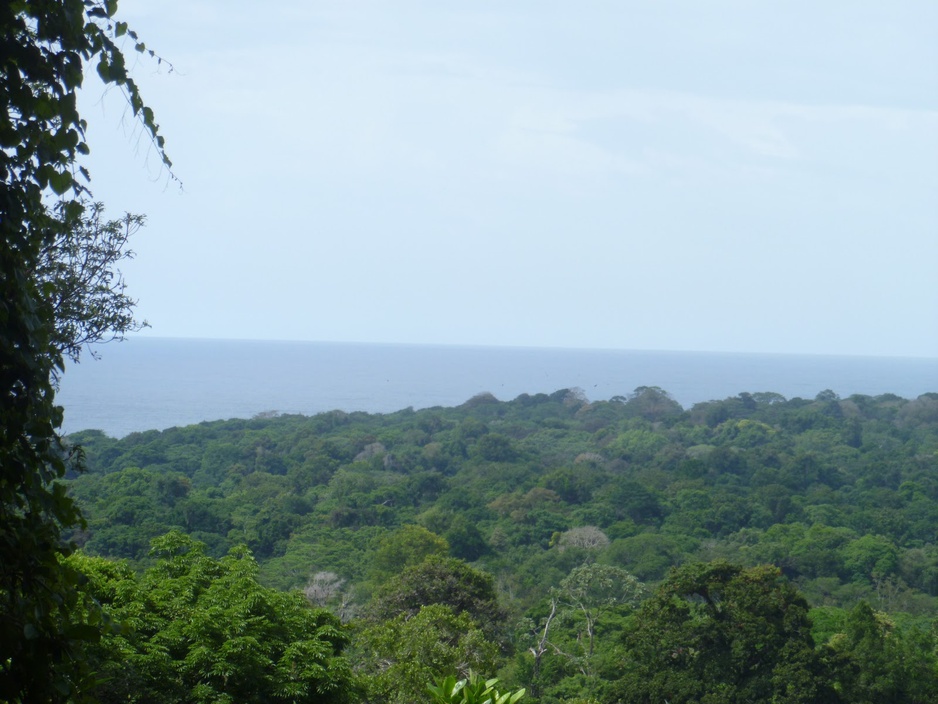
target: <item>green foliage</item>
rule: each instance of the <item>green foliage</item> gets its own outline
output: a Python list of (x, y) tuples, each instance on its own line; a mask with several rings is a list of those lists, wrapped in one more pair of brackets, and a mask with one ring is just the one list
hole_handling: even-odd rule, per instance
[(425, 605), (445, 605), (458, 614), (466, 614), (493, 640), (504, 632), (504, 612), (499, 604), (494, 582), (490, 575), (473, 568), (459, 559), (431, 556), (421, 563), (407, 568), (376, 592), (369, 611), (369, 619), (373, 621), (384, 621), (402, 616), (408, 618), (416, 615)]
[(478, 559), (489, 551), (484, 536), (475, 524), (462, 515), (457, 515), (452, 518), (449, 528), (445, 532), (444, 537), (449, 545), (451, 555), (460, 559), (471, 561)]
[(885, 614), (874, 612), (866, 601), (861, 601), (847, 614), (843, 624), (843, 631), (831, 637), (827, 645), (839, 659), (838, 684), (845, 701), (858, 704), (924, 704), (938, 699), (938, 683), (933, 636), (915, 631), (903, 634)]
[(724, 562), (689, 565), (674, 571), (650, 600), (643, 604), (636, 617), (636, 628), (627, 635), (626, 671), (619, 684), (620, 694), (629, 701), (710, 702), (836, 702), (838, 698), (830, 683), (830, 670), (814, 649), (805, 601), (791, 585), (782, 579), (778, 570), (768, 566), (746, 569)]
[(402, 614), (363, 629), (356, 639), (361, 653), (359, 663), (363, 687), (369, 702), (387, 702), (391, 704), (408, 704), (425, 699), (427, 683), (436, 681), (448, 673), (463, 670), (491, 671), (495, 666), (498, 647), (489, 641), (468, 613), (457, 613), (449, 606), (437, 603), (422, 607), (414, 615)]
[(435, 685), (428, 685), (427, 689), (432, 697), (432, 701), (436, 704), (515, 704), (525, 695), (525, 689), (501, 693), (496, 687), (499, 682), (498, 678), (485, 679), (475, 673), (470, 673), (469, 677), (457, 680), (455, 676), (450, 675)]
[(856, 578), (865, 579), (880, 577), (894, 573), (897, 567), (898, 551), (893, 543), (883, 536), (875, 535), (864, 535), (845, 546), (842, 551), (844, 558), (844, 569)]
[(665, 391), (659, 387), (653, 386), (642, 386), (635, 389), (633, 393), (626, 399), (622, 400), (629, 417), (639, 417), (652, 422), (664, 421), (681, 415), (683, 411), (680, 405)]
[(489, 433), (482, 436), (477, 442), (475, 446), (475, 452), (482, 459), (488, 462), (511, 462), (518, 458), (519, 453), (515, 448), (510, 438), (500, 434), (494, 433)]
[[(477, 561), (512, 584), (523, 610), (543, 597), (547, 582), (523, 565), (545, 564), (538, 552), (568, 547), (556, 536), (593, 526), (611, 540), (589, 559), (623, 567), (647, 582), (663, 579), (669, 568), (688, 561), (728, 556), (750, 565), (772, 561), (805, 590), (817, 580), (838, 579), (828, 598), (848, 606), (859, 594), (872, 598), (877, 583), (900, 578), (908, 591), (898, 602), (933, 611), (938, 579), (923, 546), (930, 546), (938, 513), (938, 490), (932, 477), (938, 428), (914, 425), (914, 412), (897, 419), (906, 401), (891, 398), (836, 401), (845, 408), (842, 419), (821, 410), (833, 401), (786, 400), (773, 394), (744, 395), (712, 404), (722, 409), (722, 420), (711, 429), (696, 412), (650, 421), (624, 401), (587, 404), (564, 393), (523, 397), (507, 403), (488, 400), (458, 408), (383, 415), (329, 413), (309, 419), (295, 416), (209, 424), (191, 428), (136, 434), (121, 441), (83, 435), (91, 473), (75, 482), (75, 491), (91, 517), (90, 532), (78, 534), (90, 550), (140, 560), (150, 538), (176, 526), (197, 534), (219, 555), (239, 540), (248, 543), (272, 583), (301, 588), (314, 570), (335, 571), (358, 584), (400, 570), (408, 561), (407, 550), (385, 567), (375, 549), (393, 532), (417, 523), (448, 542), (450, 555)], [(475, 443), (491, 435), (507, 438), (520, 453), (514, 461), (487, 461), (478, 454)], [(112, 474), (139, 472), (176, 477), (174, 489), (124, 487)], [(653, 448), (639, 461), (624, 456), (620, 438), (646, 438)], [(858, 422), (863, 435), (876, 440), (857, 449), (840, 443), (844, 426)], [(603, 415), (603, 425), (591, 434), (593, 412)], [(571, 569), (572, 563), (559, 569), (558, 580)]]
[[(102, 240), (84, 230), (81, 175), (87, 181), (88, 173), (78, 160), (90, 152), (84, 138), (86, 123), (78, 113), (76, 97), (89, 63), (95, 63), (104, 82), (121, 88), (164, 164), (170, 166), (151, 110), (145, 106), (116, 43), (118, 32), (136, 39), (136, 34), (114, 19), (116, 0), (18, 0), (0, 5), (0, 221), (0, 513), (0, 701), (58, 701), (81, 696), (87, 677), (74, 649), (83, 638), (91, 637), (96, 629), (74, 622), (77, 575), (58, 560), (69, 551), (62, 541), (62, 530), (81, 525), (79, 512), (56, 480), (63, 477), (72, 459), (57, 437), (63, 411), (54, 405), (55, 378), (63, 371), (62, 352), (74, 354), (82, 342), (101, 339), (111, 328), (119, 334), (130, 323), (124, 314), (130, 301), (122, 296), (120, 279), (108, 279), (110, 269), (83, 279), (71, 263), (81, 261), (111, 266), (122, 241), (104, 238), (111, 250), (101, 258), (89, 249)], [(71, 192), (74, 198), (60, 202), (57, 219), (48, 211), (46, 199)], [(88, 303), (104, 301), (110, 305), (101, 311)]]
[(601, 679), (619, 665), (615, 660), (617, 634), (623, 626), (623, 618), (635, 609), (645, 595), (645, 587), (625, 570), (613, 566), (587, 563), (576, 567), (551, 590), (549, 611), (535, 626), (528, 624), (528, 652), (532, 657), (530, 679), (532, 694), (562, 697), (571, 687), (589, 699), (598, 697), (603, 686)]
[[(470, 619), (464, 629), (495, 648), (491, 671), (542, 704), (576, 701), (662, 701), (664, 689), (632, 689), (642, 668), (663, 678), (658, 684), (687, 696), (732, 701), (731, 693), (780, 701), (816, 701), (836, 685), (833, 702), (852, 686), (858, 655), (832, 645), (843, 640), (845, 615), (862, 599), (900, 624), (889, 635), (904, 648), (933, 653), (929, 624), (938, 612), (938, 553), (933, 540), (938, 511), (938, 432), (923, 403), (903, 414), (909, 401), (890, 396), (786, 400), (774, 394), (744, 394), (683, 413), (639, 409), (625, 400), (591, 403), (565, 390), (502, 402), (487, 397), (459, 407), (381, 415), (335, 413), (222, 422), (136, 434), (117, 441), (92, 432), (80, 434), (91, 471), (70, 483), (89, 516), (88, 529), (74, 534), (90, 551), (133, 558), (137, 570), (153, 564), (142, 548), (150, 538), (176, 526), (207, 542), (206, 554), (222, 556), (234, 542), (246, 542), (257, 555), (261, 580), (282, 589), (310, 587), (311, 597), (352, 621), (355, 664), (376, 701), (404, 682), (418, 700), (429, 677), (465, 676), (454, 658), (449, 669), (420, 666), (409, 676), (403, 660), (385, 673), (371, 644), (380, 633), (383, 652), (406, 653), (406, 644), (392, 642), (389, 622), (399, 631), (430, 606), (446, 607), (449, 616)], [(615, 587), (629, 586), (625, 573), (653, 586), (675, 567), (717, 560), (739, 562), (724, 576), (736, 595), (729, 610), (708, 611), (698, 595), (683, 599), (689, 618), (672, 624), (669, 639), (714, 648), (712, 656), (692, 658), (676, 644), (671, 665), (689, 662), (688, 669), (668, 672), (655, 658), (658, 632), (645, 624), (654, 596), (636, 611), (632, 601), (576, 605), (573, 576), (618, 569)], [(924, 693), (935, 683), (929, 655), (908, 671), (893, 657), (882, 666), (892, 679), (915, 679)], [(807, 629), (803, 594), (830, 616)], [(769, 562), (788, 578), (757, 578), (746, 569)], [(772, 603), (788, 603), (789, 625), (772, 616)], [(757, 668), (741, 654), (749, 648), (762, 659)], [(435, 658), (428, 638), (420, 657)], [(713, 680), (714, 691), (702, 692), (700, 682)], [(431, 631), (429, 611), (419, 622)]]
[(87, 596), (103, 605), (106, 615), (123, 628), (107, 635), (88, 655), (99, 669), (100, 683), (93, 693), (102, 703), (113, 702), (344, 702), (348, 697), (351, 673), (340, 652), (348, 640), (336, 618), (324, 610), (312, 609), (299, 593), (284, 593), (258, 585), (256, 563), (244, 548), (235, 549), (219, 560), (204, 555), (204, 546), (177, 531), (152, 541), (156, 564), (139, 578), (123, 564), (82, 556), (73, 556), (70, 562), (88, 575)]
[(399, 573), (406, 568), (420, 563), (430, 556), (445, 556), (449, 550), (449, 545), (446, 540), (419, 525), (406, 525), (384, 536), (379, 543), (370, 561), (373, 578), (379, 582)]
[(60, 201), (56, 208), (56, 216), (50, 225), (50, 234), (44, 241), (35, 275), (38, 285), (51, 306), (55, 321), (55, 331), (52, 342), (56, 349), (76, 362), (83, 348), (93, 344), (123, 339), (125, 334), (145, 327), (148, 323), (135, 321), (132, 310), (137, 302), (126, 294), (126, 284), (117, 266), (121, 261), (133, 258), (134, 254), (127, 246), (129, 240), (145, 223), (145, 216), (128, 214), (118, 220), (104, 220), (104, 205), (98, 202)]
[(652, 431), (637, 428), (627, 430), (616, 438), (608, 447), (608, 452), (614, 456), (631, 462), (644, 463), (651, 461), (660, 450), (667, 446), (668, 442), (666, 438)]

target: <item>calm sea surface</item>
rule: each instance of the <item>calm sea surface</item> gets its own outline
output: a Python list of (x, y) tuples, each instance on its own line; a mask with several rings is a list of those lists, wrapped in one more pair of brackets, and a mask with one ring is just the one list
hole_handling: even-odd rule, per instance
[(673, 352), (248, 341), (187, 340), (139, 338), (99, 348), (103, 359), (96, 361), (87, 356), (81, 364), (68, 366), (56, 400), (65, 407), (65, 432), (98, 428), (117, 438), (136, 431), (187, 425), (207, 420), (250, 417), (265, 411), (310, 414), (331, 410), (379, 412), (457, 405), (484, 391), (506, 401), (525, 393), (549, 393), (564, 388), (580, 387), (591, 401), (629, 394), (638, 386), (660, 386), (686, 408), (698, 402), (726, 398), (742, 392), (770, 391), (793, 397), (811, 398), (828, 388), (844, 397), (855, 393), (873, 395), (892, 393), (907, 398), (938, 391), (938, 359), (847, 357)]

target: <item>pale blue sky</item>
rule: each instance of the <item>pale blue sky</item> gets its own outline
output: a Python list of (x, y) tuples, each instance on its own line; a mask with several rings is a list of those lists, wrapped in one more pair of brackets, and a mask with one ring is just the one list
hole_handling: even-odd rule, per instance
[(938, 2), (698, 2), (412, 2), (279, 0), (264, 7), (245, 0), (121, 0), (121, 16), (177, 68), (174, 74), (141, 60), (134, 72), (159, 120), (184, 191), (167, 184), (118, 96), (90, 80), (82, 100), (90, 124), (94, 194), (116, 215), (125, 210), (147, 213), (150, 223), (134, 244), (139, 256), (125, 271), (153, 335), (167, 336), (921, 356), (938, 356)]

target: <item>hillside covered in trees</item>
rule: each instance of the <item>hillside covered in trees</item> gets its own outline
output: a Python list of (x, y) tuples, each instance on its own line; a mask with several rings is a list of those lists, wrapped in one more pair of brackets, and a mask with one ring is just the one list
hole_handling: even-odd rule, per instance
[[(534, 702), (937, 702), (935, 520), (938, 395), (787, 399), (771, 394), (749, 394), (684, 410), (655, 387), (597, 404), (570, 390), (501, 402), (484, 394), (457, 408), (379, 415), (332, 413), (311, 417), (268, 417), (135, 434), (118, 441), (92, 431), (62, 439), (63, 408), (55, 402), (66, 357), (140, 327), (117, 264), (132, 256), (126, 241), (145, 219), (131, 213), (110, 222), (92, 192), (88, 115), (77, 95), (88, 77), (126, 102), (120, 124), (166, 183), (178, 183), (155, 115), (132, 75), (141, 58), (158, 71), (175, 69), (117, 15), (118, 0), (13, 0), (0, 5), (0, 399), (0, 703), (361, 703), (514, 704), (523, 696)], [(251, 47), (260, 33), (257, 12), (246, 12)], [(212, 12), (201, 12), (209, 21), (191, 36), (206, 38), (214, 31)]]
[(267, 594), (298, 593), (334, 614), (320, 625), (338, 650), (345, 647), (340, 674), (364, 701), (413, 701), (426, 696), (426, 684), (471, 668), (527, 692), (528, 701), (931, 701), (938, 694), (933, 623), (938, 615), (938, 393), (909, 400), (893, 396), (839, 398), (827, 391), (810, 401), (757, 392), (683, 409), (659, 388), (642, 387), (628, 396), (590, 404), (576, 389), (500, 401), (484, 393), (455, 408), (409, 409), (386, 415), (333, 412), (310, 417), (272, 416), (137, 433), (118, 441), (91, 430), (70, 437), (84, 447), (88, 472), (67, 482), (89, 521), (75, 536), (85, 559), (105, 569), (95, 556), (124, 560), (120, 580), (138, 589), (165, 569), (167, 539), (207, 564), (249, 563), (253, 588)]

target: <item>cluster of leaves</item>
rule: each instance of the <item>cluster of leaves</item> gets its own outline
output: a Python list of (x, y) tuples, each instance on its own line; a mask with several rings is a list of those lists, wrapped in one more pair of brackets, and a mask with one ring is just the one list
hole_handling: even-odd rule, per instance
[(719, 694), (721, 701), (836, 701), (832, 680), (811, 637), (807, 603), (790, 584), (780, 582), (777, 568), (763, 567), (744, 570), (727, 562), (687, 567), (674, 574), (656, 594), (641, 607), (635, 629), (628, 634), (630, 657), (626, 674), (620, 682), (626, 700), (649, 701), (662, 697), (673, 702), (717, 701), (713, 694)]
[(112, 702), (345, 702), (350, 690), (350, 669), (339, 653), (348, 640), (337, 618), (327, 611), (313, 608), (298, 592), (288, 593), (263, 587), (256, 581), (257, 564), (245, 549), (235, 549), (219, 560), (205, 555), (201, 544), (176, 531), (154, 541), (152, 551), (157, 562), (139, 577), (124, 563), (82, 555), (71, 556), (68, 563), (88, 577), (82, 591), (89, 604), (101, 605), (115, 627), (84, 654), (100, 680), (91, 694), (103, 704)]
[(611, 685), (615, 702), (670, 702), (678, 704), (757, 701), (798, 704), (890, 702), (929, 702), (938, 696), (934, 636), (923, 638), (921, 633), (897, 634), (891, 624), (862, 601), (842, 618), (837, 635), (817, 645), (812, 637), (807, 600), (771, 565), (745, 569), (721, 560), (711, 563), (688, 565), (674, 571), (651, 598), (642, 604), (624, 638), (625, 653), (619, 678)]
[(487, 680), (475, 673), (471, 673), (469, 677), (457, 680), (455, 676), (450, 676), (445, 678), (437, 684), (428, 686), (428, 690), (432, 697), (433, 704), (515, 704), (526, 694), (524, 689), (501, 693), (496, 687), (499, 682), (498, 678), (492, 678)]
[(59, 203), (41, 251), (34, 277), (51, 307), (56, 323), (52, 342), (56, 350), (77, 362), (83, 349), (95, 344), (124, 339), (125, 334), (148, 326), (145, 321), (139, 322), (134, 319), (133, 309), (137, 302), (126, 293), (126, 283), (118, 266), (121, 261), (132, 259), (135, 254), (128, 247), (129, 239), (145, 224), (146, 216), (129, 214), (118, 220), (105, 220), (103, 204), (98, 202), (70, 201)]
[[(448, 673), (472, 670), (490, 672), (496, 667), (499, 654), (507, 645), (506, 613), (500, 605), (494, 581), (491, 576), (470, 566), (462, 560), (428, 553), (422, 560), (418, 557), (377, 589), (356, 626), (353, 659), (364, 684), (363, 688), (369, 701), (408, 703), (424, 698), (427, 684)], [(396, 534), (404, 544), (413, 544), (413, 531), (405, 528)]]

